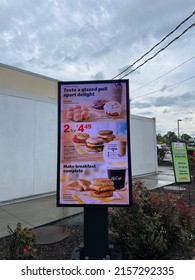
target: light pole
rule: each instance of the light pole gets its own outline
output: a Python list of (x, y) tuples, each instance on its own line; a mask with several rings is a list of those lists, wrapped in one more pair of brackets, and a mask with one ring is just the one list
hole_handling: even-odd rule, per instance
[(180, 139), (179, 128), (179, 122), (183, 120), (179, 119), (177, 120), (178, 126), (178, 141)]

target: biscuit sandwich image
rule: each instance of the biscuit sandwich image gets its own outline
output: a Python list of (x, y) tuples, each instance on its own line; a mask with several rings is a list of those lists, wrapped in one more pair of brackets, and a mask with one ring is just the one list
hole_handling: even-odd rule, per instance
[(78, 144), (85, 144), (87, 139), (90, 137), (89, 134), (85, 133), (78, 133), (74, 134), (74, 135), (72, 139), (72, 142)]
[(107, 178), (94, 178), (92, 181), (92, 182), (89, 187), (91, 191), (90, 190), (90, 195), (94, 197), (104, 198), (107, 197), (111, 197), (113, 195), (113, 191), (115, 190), (113, 181), (111, 179)]
[(112, 141), (115, 137), (115, 135), (114, 135), (112, 130), (100, 130), (98, 133), (97, 137), (102, 139), (106, 142), (108, 143), (108, 142)]
[(104, 140), (100, 138), (96, 137), (91, 137), (87, 139), (86, 142), (86, 150), (89, 152), (102, 152), (104, 148)]

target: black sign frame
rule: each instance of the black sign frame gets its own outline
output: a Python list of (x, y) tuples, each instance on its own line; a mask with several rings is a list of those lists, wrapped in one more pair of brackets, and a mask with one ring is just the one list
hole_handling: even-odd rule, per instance
[[(58, 82), (58, 132), (57, 163), (57, 206), (60, 207), (127, 207), (131, 206), (132, 202), (132, 180), (131, 167), (130, 134), (130, 108), (129, 104), (130, 100), (129, 95), (129, 80), (98, 80), (96, 81), (73, 81), (63, 82), (65, 81)], [(63, 93), (62, 90), (63, 87), (69, 87), (76, 86), (80, 87), (84, 86), (93, 88), (94, 86), (99, 87), (105, 86), (109, 84), (120, 84), (121, 82), (124, 87), (125, 84), (125, 103), (126, 119), (125, 117), (126, 126), (127, 148), (128, 146), (127, 155), (127, 167), (128, 172), (126, 173), (128, 184), (128, 192), (127, 203), (123, 204), (113, 202), (105, 203), (89, 203), (85, 204), (81, 203), (75, 204), (75, 201), (66, 203), (62, 203), (61, 198), (62, 187), (61, 186), (61, 174), (62, 176), (61, 167), (62, 141), (62, 109), (63, 105), (62, 98)], [(102, 95), (106, 98), (105, 94)], [(68, 102), (68, 96), (67, 99)]]

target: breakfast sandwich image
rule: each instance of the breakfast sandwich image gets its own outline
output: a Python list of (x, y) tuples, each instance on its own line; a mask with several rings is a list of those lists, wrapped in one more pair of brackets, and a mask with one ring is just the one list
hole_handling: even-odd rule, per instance
[(112, 130), (100, 130), (98, 133), (97, 137), (102, 139), (107, 143), (111, 141), (115, 138), (115, 135), (114, 135)]
[(90, 195), (94, 197), (104, 198), (107, 197), (111, 197), (113, 195), (113, 191), (115, 190), (113, 181), (111, 179), (107, 178), (96, 178), (92, 180), (92, 182), (89, 187), (91, 191), (90, 190)]
[(78, 133), (74, 134), (74, 135), (72, 139), (72, 142), (76, 144), (81, 144), (85, 145), (86, 144), (86, 140), (90, 137), (89, 134), (85, 133)]
[(89, 152), (102, 152), (104, 148), (104, 140), (100, 138), (96, 137), (91, 137), (87, 139), (86, 142), (86, 150)]

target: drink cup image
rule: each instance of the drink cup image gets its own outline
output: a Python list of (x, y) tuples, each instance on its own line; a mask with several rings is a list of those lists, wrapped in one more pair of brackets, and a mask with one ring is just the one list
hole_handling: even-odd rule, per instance
[(113, 167), (108, 167), (107, 170), (108, 178), (112, 180), (114, 184), (115, 189), (118, 190), (124, 189), (125, 185), (126, 171), (126, 167), (115, 167), (111, 166)]
[(126, 147), (127, 141), (125, 140), (119, 140), (118, 143), (118, 154), (121, 156), (125, 156), (126, 152)]
[(112, 85), (111, 90), (111, 100), (114, 101), (119, 102), (121, 105), (122, 97), (122, 85), (120, 83), (116, 83)]

